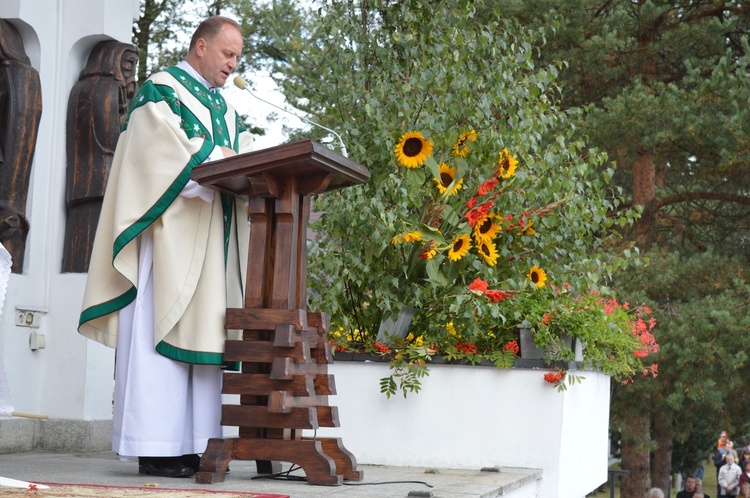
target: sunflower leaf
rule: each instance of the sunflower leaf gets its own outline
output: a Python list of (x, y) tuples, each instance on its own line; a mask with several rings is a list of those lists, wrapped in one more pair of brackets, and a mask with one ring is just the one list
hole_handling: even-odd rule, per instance
[(426, 268), (428, 278), (427, 280), (432, 283), (443, 286), (448, 285), (449, 281), (445, 275), (440, 271), (440, 265), (438, 259), (432, 259), (427, 261)]
[(440, 178), (439, 167), (434, 157), (431, 156), (427, 158), (426, 163), (425, 163), (429, 171), (433, 178)]

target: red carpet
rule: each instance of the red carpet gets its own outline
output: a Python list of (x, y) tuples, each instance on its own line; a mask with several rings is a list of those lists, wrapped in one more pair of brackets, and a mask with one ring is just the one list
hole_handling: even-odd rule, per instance
[(178, 489), (162, 487), (122, 487), (97, 485), (42, 483), (50, 487), (46, 489), (23, 489), (0, 487), (0, 496), (50, 497), (69, 498), (199, 498), (203, 497), (208, 498), (290, 498), (289, 495), (230, 491), (209, 491), (201, 489)]

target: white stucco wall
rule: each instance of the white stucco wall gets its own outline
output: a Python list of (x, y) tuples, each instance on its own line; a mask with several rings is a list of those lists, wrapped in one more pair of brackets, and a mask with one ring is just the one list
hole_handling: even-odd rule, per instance
[(501, 370), (490, 367), (432, 365), (429, 377), (422, 380), (423, 390), (404, 399), (401, 395), (387, 399), (379, 391), (379, 379), (389, 375), (388, 363), (336, 362), (328, 369), (335, 377), (337, 395), (329, 397), (329, 404), (338, 407), (341, 427), (320, 429), (317, 435), (342, 438), (344, 445), (361, 464), (474, 469), (497, 466), (543, 469), (543, 477), (539, 484), (539, 496), (550, 498), (581, 498), (607, 481), (610, 378), (597, 372), (580, 372), (586, 379), (560, 393), (542, 378), (546, 370), (516, 369)]
[[(0, 344), (13, 405), (16, 411), (47, 414), (52, 418), (89, 420), (111, 418), (111, 397), (114, 354), (112, 350), (83, 339), (76, 330), (85, 274), (60, 274), (65, 221), (65, 179), (66, 175), (65, 126), (68, 96), (86, 62), (90, 49), (99, 41), (110, 39), (131, 43), (132, 22), (139, 14), (140, 0), (3, 0), (0, 4), (0, 18), (10, 21), (21, 32), (32, 66), (39, 72), (42, 90), (43, 108), (31, 174), (27, 209), (30, 225), (23, 274), (11, 275), (0, 325)], [(15, 326), (16, 309), (40, 310), (41, 319), (39, 329)], [(47, 344), (45, 349), (30, 351), (28, 338), (32, 332), (45, 334)]]

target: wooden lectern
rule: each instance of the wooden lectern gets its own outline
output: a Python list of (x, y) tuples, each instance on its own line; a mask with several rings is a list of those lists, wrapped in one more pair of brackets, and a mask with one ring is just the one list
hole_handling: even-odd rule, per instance
[(324, 313), (306, 311), (306, 237), (311, 195), (364, 182), (371, 176), (366, 168), (313, 141), (305, 140), (236, 156), (198, 166), (193, 170), (192, 177), (198, 183), (248, 200), (251, 228), (244, 309), (227, 309), (226, 329), (242, 329), (242, 340), (227, 340), (224, 360), (242, 362), (241, 373), (224, 373), (223, 394), (240, 394), (240, 405), (222, 405), (222, 426), (239, 426), (239, 438), (211, 438), (201, 461), (195, 482), (207, 484), (223, 481), (230, 460), (255, 460), (259, 473), (268, 474), (281, 471), (281, 461), (295, 463), (305, 471), (308, 484), (341, 485), (344, 479), (359, 481), (362, 477), (353, 455), (344, 448), (340, 438), (302, 437), (302, 430), (339, 426), (337, 408), (328, 405), (328, 396), (336, 393), (333, 375), (328, 375), (327, 364), (332, 362), (331, 347), (327, 339), (329, 320)]

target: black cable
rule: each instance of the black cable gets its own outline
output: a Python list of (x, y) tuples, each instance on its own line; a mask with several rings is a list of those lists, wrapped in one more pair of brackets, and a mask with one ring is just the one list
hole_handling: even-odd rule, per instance
[[(292, 472), (303, 468), (297, 465), (293, 465), (286, 471), (273, 474), (253, 476), (251, 479), (260, 479), (283, 480), (299, 482), (307, 482), (307, 476), (294, 476), (289, 474)], [(354, 486), (382, 485), (387, 484), (422, 484), (432, 489), (434, 486), (422, 481), (390, 481), (367, 483), (356, 483), (343, 481), (343, 485)]]
[(422, 481), (384, 481), (386, 482), (362, 483), (358, 483), (344, 482), (343, 485), (354, 486), (380, 485), (385, 484), (422, 484), (432, 489), (434, 486)]
[(260, 475), (252, 477), (251, 479), (266, 479), (279, 480), (300, 481), (304, 482), (308, 479), (304, 476), (293, 476), (289, 474), (292, 472), (300, 469), (303, 467), (293, 465), (286, 471), (273, 474), (264, 475)]

